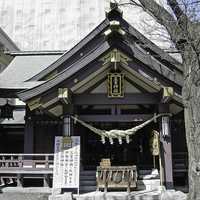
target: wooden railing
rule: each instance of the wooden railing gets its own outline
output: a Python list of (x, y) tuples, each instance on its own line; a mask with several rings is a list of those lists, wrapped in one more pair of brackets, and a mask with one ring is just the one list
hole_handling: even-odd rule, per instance
[(0, 154), (0, 185), (2, 184), (6, 185), (7, 184), (7, 180), (12, 180), (12, 181), (17, 183), (17, 186), (23, 186), (24, 179), (28, 178), (29, 179), (43, 179), (43, 186), (49, 186), (50, 184), (50, 179), (52, 178), (53, 170), (53, 154)]
[(20, 169), (21, 168), (34, 168), (32, 169), (41, 168), (48, 169), (53, 168), (53, 154), (0, 154), (0, 170), (5, 169), (12, 169), (16, 168)]
[[(28, 178), (34, 178), (43, 179), (44, 186), (49, 186), (49, 181), (52, 177), (53, 171), (53, 155), (55, 154), (0, 154), (0, 184), (5, 181), (3, 180), (10, 179), (8, 180), (13, 179), (17, 182), (18, 187), (23, 185), (23, 179)], [(176, 152), (174, 153), (173, 154), (173, 169), (174, 173), (187, 173), (188, 167), (188, 162), (187, 153), (185, 152)]]

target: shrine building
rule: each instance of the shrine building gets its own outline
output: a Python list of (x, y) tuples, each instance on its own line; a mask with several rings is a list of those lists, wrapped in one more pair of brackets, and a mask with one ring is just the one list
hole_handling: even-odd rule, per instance
[[(185, 135), (183, 105), (181, 94), (183, 82), (183, 69), (178, 61), (153, 43), (123, 19), (123, 13), (116, 7), (106, 14), (106, 19), (69, 51), (47, 51), (35, 52), (11, 51), (8, 55), (14, 57), (12, 61), (0, 75), (0, 97), (8, 100), (1, 106), (0, 141), (0, 170), (1, 184), (9, 185), (11, 180), (17, 186), (38, 184), (37, 180), (46, 186), (51, 187), (53, 175), (53, 157), (55, 136), (80, 136), (81, 157), (80, 162), (80, 191), (85, 192), (96, 190), (95, 173), (102, 159), (109, 159), (112, 166), (128, 166), (135, 165), (137, 169), (138, 186), (151, 187), (151, 184), (164, 185), (169, 189), (179, 185), (187, 186), (187, 152)], [(36, 162), (29, 170), (33, 173), (26, 173), (26, 169), (22, 174), (18, 169), (23, 167), (23, 165)], [(152, 179), (144, 180), (145, 175), (151, 175), (152, 169), (157, 169), (160, 174)], [(159, 145), (152, 147), (152, 136), (154, 132), (158, 133)], [(84, 174), (91, 176), (93, 181), (84, 181)], [(137, 131), (133, 131), (128, 135), (126, 130), (131, 130), (135, 127), (139, 127)], [(114, 135), (103, 135), (111, 130)], [(13, 105), (12, 100), (18, 101), (19, 105)], [(15, 162), (20, 159), (20, 164)], [(144, 124), (148, 120), (152, 121)], [(154, 148), (158, 148), (158, 153)], [(126, 134), (117, 134), (118, 132)]]

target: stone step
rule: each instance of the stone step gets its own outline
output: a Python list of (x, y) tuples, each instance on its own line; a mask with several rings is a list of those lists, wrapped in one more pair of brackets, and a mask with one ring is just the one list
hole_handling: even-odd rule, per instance
[(81, 195), (83, 193), (87, 193), (91, 192), (96, 191), (96, 171), (94, 170), (83, 170), (85, 171), (81, 171), (80, 174), (80, 191)]
[(84, 171), (80, 171), (80, 175), (84, 176), (88, 176), (95, 175), (96, 177), (96, 171), (94, 170), (86, 170)]
[(93, 181), (92, 179), (92, 181), (88, 180), (90, 181), (86, 180), (80, 180), (80, 185), (96, 185), (96, 180)]
[(92, 181), (96, 180), (96, 176), (80, 176), (80, 180), (91, 180)]
[(88, 170), (84, 170), (86, 171), (81, 171), (80, 176), (80, 184), (83, 185), (87, 185), (89, 186), (94, 185), (95, 187), (96, 183), (96, 171)]
[(134, 192), (130, 193), (129, 198), (127, 199), (132, 200), (160, 200), (160, 193), (157, 191), (153, 192), (149, 191), (144, 191), (146, 192), (138, 192), (140, 193)]
[(103, 200), (138, 200), (159, 200), (160, 198), (160, 192), (158, 191), (153, 191), (155, 192), (149, 191), (145, 191), (139, 192), (141, 191), (135, 191), (130, 193), (124, 192), (110, 192), (106, 193), (102, 192), (98, 191), (100, 192), (93, 192), (85, 194), (79, 195), (78, 195), (74, 198), (77, 200), (90, 200), (94, 199)]
[(80, 193), (86, 193), (96, 191), (96, 186), (80, 186)]

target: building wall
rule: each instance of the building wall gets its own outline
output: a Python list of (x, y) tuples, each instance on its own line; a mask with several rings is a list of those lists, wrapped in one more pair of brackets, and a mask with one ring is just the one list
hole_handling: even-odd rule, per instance
[(55, 136), (61, 136), (62, 134), (62, 124), (54, 124), (47, 122), (49, 121), (44, 121), (41, 123), (34, 123), (34, 153), (53, 153), (54, 151), (54, 144)]
[(0, 14), (1, 20), (0, 25), (16, 43), (21, 49), (26, 50), (47, 50), (62, 49), (71, 48), (75, 44), (88, 33), (98, 24), (104, 19), (104, 6), (105, 2), (97, 0), (89, 1), (91, 0), (75, 0), (71, 1), (67, 0), (39, 0), (35, 1), (29, 0), (0, 0)]
[[(108, 10), (109, 4), (109, 0), (38, 0), (34, 1), (30, 0), (0, 0), (0, 26), (11, 38), (21, 50), (68, 50), (76, 44), (102, 21), (105, 19), (105, 10)], [(167, 42), (165, 37), (161, 40), (157, 39), (162, 37), (158, 33), (162, 29), (156, 29), (157, 25), (155, 21), (136, 7), (130, 6), (124, 6), (120, 9), (123, 9), (125, 19), (137, 29), (159, 45), (164, 48), (171, 45)], [(121, 0), (120, 3), (128, 2), (124, 0)], [(151, 32), (155, 31), (155, 34), (148, 34)]]

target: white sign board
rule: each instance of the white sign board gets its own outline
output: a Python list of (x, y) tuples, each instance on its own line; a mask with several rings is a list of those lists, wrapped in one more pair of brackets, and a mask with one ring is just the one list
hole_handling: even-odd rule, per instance
[(78, 136), (66, 137), (58, 136), (55, 138), (55, 142), (54, 151), (55, 149), (54, 156), (54, 162), (53, 181), (53, 188), (79, 188), (79, 183), (80, 163), (80, 137)]

